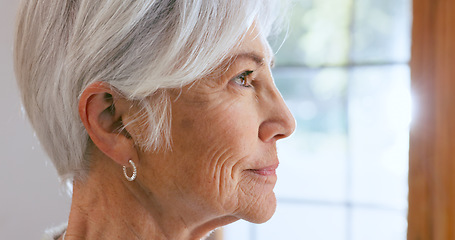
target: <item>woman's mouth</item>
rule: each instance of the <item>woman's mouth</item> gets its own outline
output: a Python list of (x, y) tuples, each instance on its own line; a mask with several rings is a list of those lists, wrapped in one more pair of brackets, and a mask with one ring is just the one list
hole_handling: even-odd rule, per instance
[(248, 171), (250, 171), (256, 174), (263, 176), (272, 176), (276, 175), (276, 170), (278, 166), (278, 163), (265, 167), (256, 169), (248, 169)]

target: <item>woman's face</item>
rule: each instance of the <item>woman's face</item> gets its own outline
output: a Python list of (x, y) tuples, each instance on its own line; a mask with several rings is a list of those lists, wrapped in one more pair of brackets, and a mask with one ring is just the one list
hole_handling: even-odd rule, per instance
[(295, 123), (274, 83), (271, 73), (272, 53), (266, 40), (259, 36), (256, 31), (250, 31), (240, 46), (232, 55), (234, 57), (229, 68), (221, 68), (212, 75), (182, 89), (171, 92), (172, 106), (171, 126), (172, 138), (172, 150), (160, 152), (141, 153), (138, 167), (139, 175), (137, 181), (146, 188), (152, 201), (165, 208), (166, 204), (183, 213), (188, 213), (195, 218), (216, 218), (224, 216), (239, 218), (258, 223), (266, 221), (273, 215), (276, 207), (276, 199), (273, 191), (277, 178), (275, 171), (279, 163), (276, 150), (276, 141), (290, 135), (295, 127)]

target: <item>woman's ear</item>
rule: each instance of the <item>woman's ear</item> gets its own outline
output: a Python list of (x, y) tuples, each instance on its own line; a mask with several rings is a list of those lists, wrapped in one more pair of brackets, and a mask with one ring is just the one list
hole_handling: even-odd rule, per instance
[(94, 82), (87, 87), (80, 96), (79, 103), (79, 115), (91, 139), (98, 149), (114, 161), (121, 165), (127, 165), (129, 159), (138, 159), (138, 154), (136, 150), (134, 141), (126, 130), (122, 120), (129, 112), (133, 103), (127, 100), (113, 89), (111, 85), (103, 82)]

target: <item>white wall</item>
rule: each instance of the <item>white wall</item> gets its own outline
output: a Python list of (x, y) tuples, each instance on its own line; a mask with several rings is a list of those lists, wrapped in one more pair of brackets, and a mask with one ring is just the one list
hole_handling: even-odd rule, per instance
[(70, 204), (70, 198), (61, 189), (54, 167), (34, 136), (28, 120), (22, 112), (19, 94), (14, 77), (12, 59), (13, 33), (18, 0), (0, 0), (0, 108), (1, 112), (0, 119), (0, 239), (24, 239), (36, 240), (40, 239), (44, 230), (67, 221)]

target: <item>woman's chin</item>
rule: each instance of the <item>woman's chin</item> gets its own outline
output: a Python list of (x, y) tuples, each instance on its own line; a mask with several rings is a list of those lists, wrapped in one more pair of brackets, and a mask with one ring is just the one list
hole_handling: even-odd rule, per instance
[[(249, 212), (243, 217), (241, 218), (249, 222), (259, 224), (264, 223), (271, 219), (275, 212), (277, 204), (276, 203), (276, 198), (274, 193), (273, 192), (262, 201), (257, 201), (255, 206), (251, 207)], [(259, 202), (263, 202), (260, 205)]]

